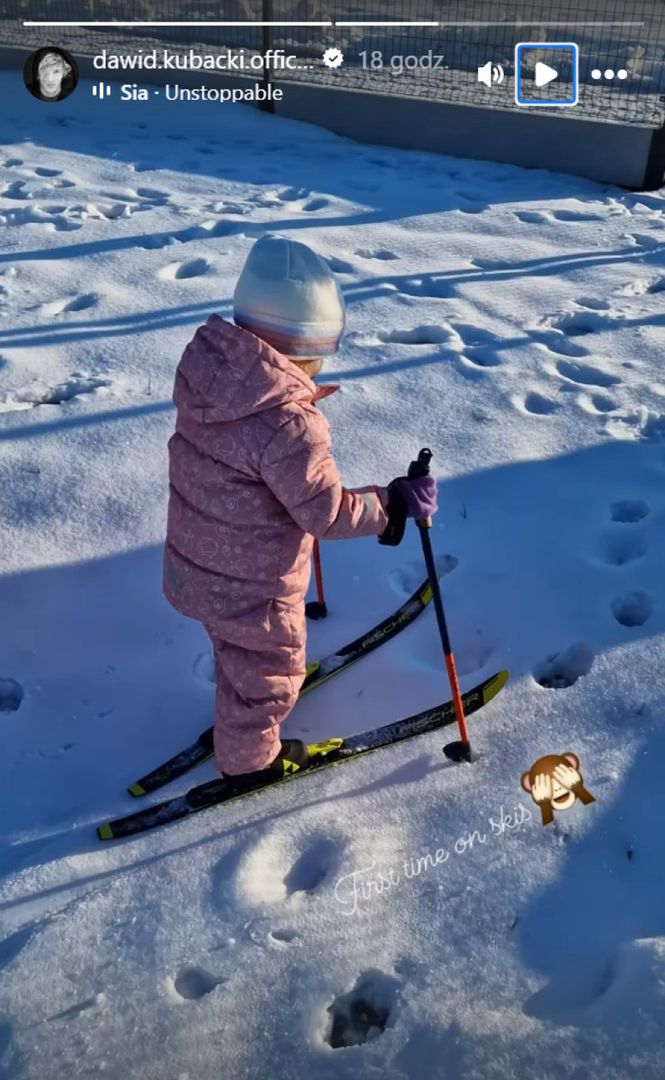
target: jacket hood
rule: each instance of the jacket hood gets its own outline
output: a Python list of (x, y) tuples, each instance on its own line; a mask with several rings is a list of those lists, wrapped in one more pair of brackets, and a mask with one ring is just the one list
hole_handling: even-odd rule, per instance
[(212, 423), (235, 420), (254, 415), (283, 404), (296, 402), (311, 403), (331, 392), (324, 387), (320, 388), (292, 362), (253, 334), (228, 322), (217, 315), (211, 315), (186, 347), (177, 370), (173, 400), (179, 411), (202, 423)]

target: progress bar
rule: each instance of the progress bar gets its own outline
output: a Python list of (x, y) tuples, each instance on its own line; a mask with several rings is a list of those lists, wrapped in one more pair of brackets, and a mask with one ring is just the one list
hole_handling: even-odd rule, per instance
[(108, 21), (55, 21), (27, 20), (22, 22), (24, 27), (175, 27), (322, 27), (332, 27), (332, 20), (312, 22), (300, 21), (201, 21), (196, 20), (178, 21), (159, 21), (153, 20), (145, 21), (141, 20), (123, 21), (114, 20)]
[(436, 21), (344, 21), (335, 21), (335, 26), (340, 27), (350, 27), (354, 26), (361, 27), (393, 27), (397, 28), (404, 27), (438, 27), (446, 24)]
[(537, 24), (547, 29), (564, 28), (638, 28), (646, 26), (644, 21), (618, 21), (596, 20), (549, 22), (535, 21), (527, 22), (523, 20), (515, 21), (392, 21), (336, 20), (308, 21), (217, 21), (184, 20), (180, 21), (135, 20), (128, 21), (110, 20), (61, 21), (57, 20), (24, 20), (21, 24), (25, 27), (116, 27), (120, 28), (133, 27), (284, 27), (354, 27), (403, 28), (407, 27), (474, 28), (520, 27), (526, 29)]
[(537, 25), (546, 29), (579, 27), (642, 27), (646, 24), (642, 21), (597, 21), (568, 21), (556, 22), (537, 20), (527, 22), (523, 20), (517, 21), (446, 21), (442, 20), (434, 22), (391, 22), (336, 20), (334, 25), (338, 27), (350, 27), (354, 26), (371, 27), (434, 26), (444, 28), (483, 28), (514, 27), (527, 28)]

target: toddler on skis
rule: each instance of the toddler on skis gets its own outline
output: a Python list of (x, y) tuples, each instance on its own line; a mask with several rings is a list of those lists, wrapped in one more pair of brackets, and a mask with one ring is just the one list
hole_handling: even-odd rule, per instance
[(177, 368), (173, 399), (177, 409), (176, 429), (169, 442), (169, 509), (164, 561), (164, 593), (176, 610), (203, 623), (213, 643), (216, 677), (215, 759), (218, 770), (241, 788), (308, 765), (308, 750), (301, 740), (280, 740), (280, 727), (297, 701), (306, 673), (305, 597), (309, 582), (313, 538), (336, 540), (378, 535), (406, 517), (425, 518), (436, 512), (436, 484), (432, 477), (394, 480), (387, 488), (372, 486), (352, 490), (344, 489), (332, 453), (329, 425), (315, 403), (331, 391), (312, 382), (321, 367), (321, 357), (336, 352), (345, 325), (344, 303), (336, 280), (322, 259), (305, 245), (279, 236), (263, 236), (252, 249), (235, 288), (233, 324), (213, 313), (186, 347)]

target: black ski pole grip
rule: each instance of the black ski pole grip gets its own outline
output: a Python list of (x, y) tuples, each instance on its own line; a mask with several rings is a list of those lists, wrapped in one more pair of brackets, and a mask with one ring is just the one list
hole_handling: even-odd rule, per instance
[[(379, 543), (388, 546), (398, 546), (403, 538), (406, 524), (406, 507), (403, 500), (395, 490), (396, 480), (389, 486), (388, 525), (384, 533), (379, 536)], [(416, 461), (411, 461), (406, 479), (410, 480), (429, 475), (429, 467), (433, 452), (427, 448), (422, 448)], [(427, 518), (417, 522), (418, 526), (424, 528), (431, 528), (431, 519)]]
[(411, 462), (408, 472), (408, 478), (413, 479), (420, 478), (429, 475), (430, 471), (430, 463), (433, 456), (432, 451), (428, 448), (423, 448), (419, 453), (417, 460)]
[[(424, 477), (430, 475), (430, 463), (433, 456), (432, 451), (428, 448), (424, 448), (420, 450), (417, 460), (411, 462), (408, 472), (408, 479), (415, 479)], [(432, 520), (428, 517), (417, 521), (418, 528), (430, 529), (432, 525)]]

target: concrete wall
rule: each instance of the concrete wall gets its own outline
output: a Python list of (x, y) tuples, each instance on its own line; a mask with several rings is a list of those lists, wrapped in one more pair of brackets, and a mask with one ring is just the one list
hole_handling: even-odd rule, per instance
[(291, 84), (275, 110), (281, 115), (318, 124), (345, 136), (365, 142), (438, 152), (460, 157), (487, 160), (572, 174), (631, 188), (646, 187), (646, 174), (654, 133), (652, 129), (575, 118), (569, 115), (561, 118), (526, 109), (511, 111), (396, 97), (384, 97), (366, 93)]
[[(361, 142), (444, 153), (459, 157), (498, 162), (571, 174), (635, 189), (658, 188), (665, 180), (665, 131), (577, 118), (568, 109), (562, 118), (526, 109), (503, 110), (354, 91), (275, 80), (275, 84), (284, 90), (284, 99), (275, 105), (276, 114), (315, 124)], [(144, 70), (139, 73), (96, 71), (92, 65), (92, 57), (75, 53), (82, 78), (165, 84), (168, 73)], [(247, 87), (248, 78), (207, 72), (177, 71), (177, 82), (184, 86)], [(21, 69), (33, 49), (0, 45), (0, 69)]]

